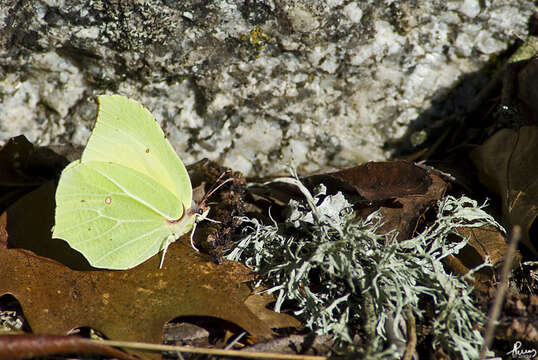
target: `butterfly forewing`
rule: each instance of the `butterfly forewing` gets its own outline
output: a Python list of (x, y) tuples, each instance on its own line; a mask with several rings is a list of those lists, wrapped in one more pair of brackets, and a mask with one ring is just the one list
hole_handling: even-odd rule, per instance
[(183, 164), (165, 137), (161, 129), (150, 112), (133, 100), (120, 96), (103, 95), (98, 97), (99, 105), (98, 118), (90, 138), (81, 158), (82, 163), (91, 161), (110, 162), (135, 170), (151, 178), (174, 194), (186, 207), (190, 206), (192, 199), (192, 188), (188, 174)]

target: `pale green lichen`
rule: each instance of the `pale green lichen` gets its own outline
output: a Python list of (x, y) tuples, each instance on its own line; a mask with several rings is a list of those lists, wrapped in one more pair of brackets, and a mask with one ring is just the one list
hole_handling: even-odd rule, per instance
[[(479, 227), (487, 224), (502, 229), (500, 225), (473, 200), (464, 196), (458, 199), (449, 195), (438, 202), (437, 218), (434, 223), (412, 239), (399, 242), (395, 240), (396, 232), (380, 235), (375, 232), (383, 221), (377, 211), (364, 219), (355, 217), (351, 204), (340, 194), (325, 196), (325, 189), (322, 185), (313, 196), (294, 174), (294, 178), (285, 178), (277, 180), (296, 185), (305, 196), (306, 202), (290, 201), (288, 219), (283, 223), (262, 224), (256, 219), (242, 218), (246, 225), (243, 235), (227, 258), (242, 261), (258, 273), (262, 282), (270, 287), (269, 292), (278, 294), (275, 308), (278, 312), (285, 301), (290, 300), (299, 308), (295, 313), (317, 334), (332, 334), (341, 344), (352, 343), (357, 330), (361, 325), (369, 343), (360, 351), (365, 358), (401, 357), (406, 341), (404, 307), (409, 306), (417, 318), (424, 319), (423, 312), (419, 307), (419, 299), (431, 299), (434, 311), (431, 333), (433, 349), (440, 346), (454, 356), (464, 359), (476, 359), (482, 342), (482, 335), (475, 329), (483, 327), (485, 316), (474, 304), (471, 295), (472, 288), (460, 277), (448, 273), (441, 262), (446, 256), (456, 254), (466, 245), (466, 240), (454, 230), (458, 227)], [(448, 240), (449, 235), (457, 237), (458, 241)]]

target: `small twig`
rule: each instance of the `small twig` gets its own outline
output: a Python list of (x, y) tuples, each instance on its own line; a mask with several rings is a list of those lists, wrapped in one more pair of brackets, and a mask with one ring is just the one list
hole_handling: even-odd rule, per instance
[(405, 306), (405, 311), (407, 319), (407, 332), (408, 340), (405, 352), (401, 360), (411, 360), (416, 351), (417, 338), (416, 333), (416, 322), (410, 305)]
[(133, 360), (137, 358), (132, 355), (121, 351), (104, 343), (96, 343), (89, 339), (83, 338), (76, 336), (48, 335), (41, 335), (24, 333), (20, 334), (7, 333), (0, 335), (0, 359), (10, 359), (8, 360), (34, 358), (57, 354), (68, 354), (72, 353), (88, 355), (103, 355), (124, 360)]
[(496, 323), (500, 315), (502, 305), (508, 285), (508, 280), (511, 270), (513, 261), (517, 247), (517, 245), (521, 237), (521, 228), (519, 225), (515, 225), (512, 230), (510, 241), (505, 258), (501, 276), (501, 280), (497, 289), (495, 296), (494, 303), (488, 315), (488, 321), (484, 338), (484, 341), (480, 353), (479, 359), (484, 360), (486, 356), (486, 353), (491, 345), (493, 340)]
[(150, 351), (163, 351), (187, 353), (195, 353), (211, 355), (238, 357), (253, 359), (264, 359), (287, 360), (326, 360), (326, 356), (304, 355), (299, 355), (275, 353), (263, 352), (248, 352), (236, 350), (213, 349), (201, 348), (186, 346), (177, 346), (125, 341), (95, 340), (89, 340), (92, 342), (117, 347), (127, 348)]
[(375, 311), (374, 303), (374, 299), (371, 293), (368, 291), (363, 294), (363, 307), (364, 311), (363, 322), (363, 329), (365, 333), (367, 340), (367, 344), (364, 353), (369, 354), (375, 353), (377, 349), (373, 349), (374, 344), (376, 336), (376, 327), (377, 317)]

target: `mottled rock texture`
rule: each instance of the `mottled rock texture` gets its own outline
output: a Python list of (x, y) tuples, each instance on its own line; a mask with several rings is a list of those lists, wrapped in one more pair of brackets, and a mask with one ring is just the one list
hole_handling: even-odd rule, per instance
[(67, 142), (84, 145), (90, 133), (96, 111), (95, 96), (102, 93), (118, 93), (137, 99), (151, 110), (162, 125), (172, 144), (186, 163), (208, 157), (250, 175), (282, 171), (290, 161), (306, 171), (329, 167), (341, 167), (368, 160), (380, 160), (391, 154), (384, 144), (402, 137), (413, 123), (427, 123), (457, 110), (484, 85), (478, 76), (464, 85), (450, 101), (445, 98), (465, 75), (477, 72), (515, 41), (516, 36), (526, 36), (528, 20), (534, 10), (533, 2), (525, 0), (405, 0), (401, 1), (379, 0), (351, 1), (347, 0), (306, 1), (252, 0), (179, 1), (89, 0), (0, 0), (0, 144), (13, 135), (25, 134), (30, 140), (42, 145)]

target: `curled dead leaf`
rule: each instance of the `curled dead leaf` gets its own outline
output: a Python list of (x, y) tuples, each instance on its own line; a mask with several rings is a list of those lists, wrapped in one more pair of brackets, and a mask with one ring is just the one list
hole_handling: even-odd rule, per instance
[(538, 226), (537, 222), (538, 210), (538, 126), (524, 126), (518, 130), (502, 129), (489, 138), (485, 143), (473, 150), (470, 156), (479, 172), (480, 181), (491, 191), (499, 195), (502, 200), (502, 208), (504, 220), (508, 228), (519, 224), (523, 230), (522, 243), (538, 256)]

